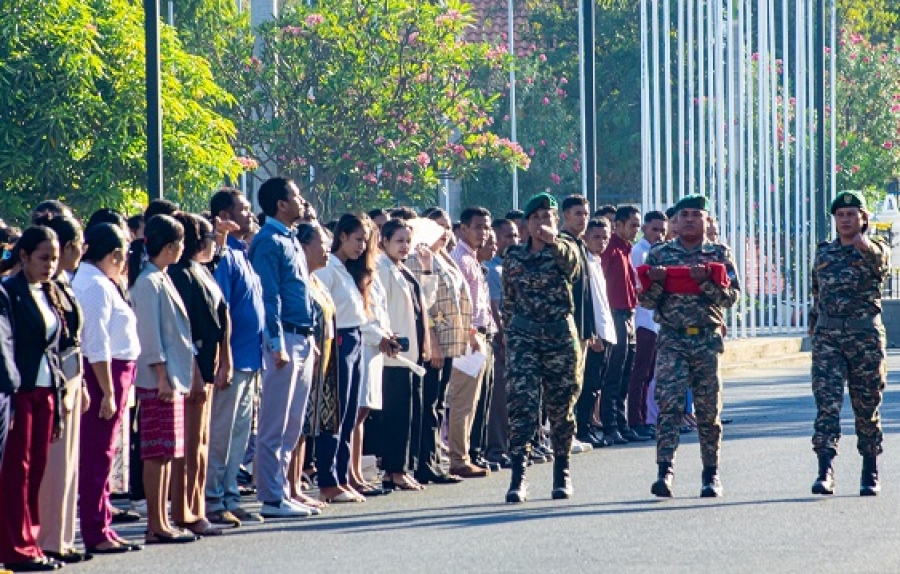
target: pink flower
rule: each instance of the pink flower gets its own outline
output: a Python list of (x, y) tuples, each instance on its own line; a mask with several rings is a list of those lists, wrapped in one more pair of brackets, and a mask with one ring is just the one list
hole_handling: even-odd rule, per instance
[(532, 77), (526, 77), (526, 84), (530, 85), (533, 84), (534, 80)]
[(376, 174), (370, 172), (366, 174), (363, 178), (363, 180), (367, 183), (372, 185), (377, 184), (378, 180)]
[(542, 62), (546, 62), (547, 60), (547, 58), (545, 54), (540, 54), (539, 56), (539, 60)]
[(568, 157), (566, 153), (565, 154), (564, 152), (559, 154), (559, 159), (562, 161), (566, 161)]
[(413, 32), (409, 35), (408, 39), (410, 44), (415, 44), (419, 36), (419, 32)]
[(503, 121), (505, 122), (510, 120), (510, 116), (508, 115), (504, 115), (503, 117)]
[(362, 170), (366, 168), (366, 163), (360, 160), (361, 161), (357, 161), (355, 165), (356, 165), (357, 169)]
[(528, 155), (532, 157), (535, 155), (535, 149), (532, 147), (531, 147), (528, 152)]
[(545, 146), (546, 145), (545, 140), (540, 140), (539, 143), (541, 146)]
[(843, 169), (841, 165), (839, 164), (837, 164), (835, 168), (836, 173), (837, 172), (841, 172)]
[(893, 142), (890, 140), (888, 140), (884, 142), (883, 146), (884, 148), (889, 150), (893, 148)]
[(896, 104), (898, 105), (893, 105), (890, 109), (891, 112), (894, 113), (900, 113), (900, 104)]
[(307, 26), (312, 27), (322, 24), (325, 20), (323, 16), (319, 14), (310, 14), (305, 18), (305, 22)]
[(565, 85), (568, 83), (567, 79), (565, 77), (561, 77), (559, 81), (560, 84)]
[(579, 173), (581, 169), (580, 161), (576, 158), (573, 163), (573, 170), (575, 173)]
[(566, 93), (563, 89), (559, 88), (556, 91), (557, 96), (561, 97), (565, 97)]
[(380, 145), (384, 143), (386, 141), (384, 137), (380, 136), (379, 136), (374, 140), (374, 144), (376, 145)]
[(431, 161), (431, 159), (428, 154), (424, 152), (420, 152), (416, 157), (415, 161), (423, 169), (429, 165)]
[(855, 174), (856, 173), (858, 172), (860, 168), (859, 167), (858, 165), (853, 165), (851, 168), (851, 172)]
[(840, 144), (840, 145), (842, 149), (847, 147), (848, 145), (848, 140), (842, 140)]
[(542, 100), (542, 104), (546, 106), (546, 104), (547, 106), (550, 102), (549, 98), (545, 97)]
[(555, 173), (551, 173), (550, 176), (551, 180), (553, 181), (555, 185), (559, 185), (561, 180), (560, 176), (559, 175)]
[(348, 161), (352, 159), (352, 157), (348, 152), (344, 152), (346, 153), (342, 154), (342, 159)]

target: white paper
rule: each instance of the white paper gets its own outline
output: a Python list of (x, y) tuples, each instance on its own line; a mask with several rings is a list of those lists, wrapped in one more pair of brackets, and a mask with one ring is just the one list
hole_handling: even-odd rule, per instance
[(398, 355), (392, 359), (401, 363), (404, 367), (408, 368), (415, 374), (420, 377), (423, 377), (426, 373), (426, 369), (423, 367), (413, 362), (398, 354)]
[(484, 353), (478, 351), (474, 353), (468, 353), (462, 357), (454, 358), (452, 365), (454, 368), (473, 378), (477, 378), (481, 372), (486, 362), (487, 358)]

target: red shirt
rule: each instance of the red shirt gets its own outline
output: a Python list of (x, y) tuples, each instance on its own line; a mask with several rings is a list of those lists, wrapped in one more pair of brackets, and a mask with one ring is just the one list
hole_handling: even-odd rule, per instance
[(634, 310), (638, 303), (636, 289), (636, 273), (630, 258), (632, 245), (619, 237), (617, 234), (613, 234), (607, 247), (601, 255), (601, 264), (606, 280), (608, 301), (611, 309), (628, 310)]

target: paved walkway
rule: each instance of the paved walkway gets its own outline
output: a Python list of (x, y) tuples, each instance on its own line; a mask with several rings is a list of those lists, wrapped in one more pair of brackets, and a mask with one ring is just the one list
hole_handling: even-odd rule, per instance
[[(685, 435), (676, 468), (676, 498), (659, 501), (648, 494), (655, 476), (654, 449), (649, 443), (600, 450), (573, 457), (574, 498), (568, 501), (550, 501), (551, 469), (548, 463), (529, 469), (532, 502), (512, 507), (502, 503), (509, 474), (448, 486), (432, 486), (422, 493), (396, 493), (358, 505), (334, 507), (318, 518), (245, 527), (183, 547), (152, 547), (131, 556), (100, 557), (87, 564), (65, 568), (70, 572), (257, 572), (606, 572), (900, 572), (900, 477), (900, 461), (895, 444), (900, 416), (897, 391), (889, 387), (885, 399), (886, 456), (882, 457), (883, 493), (877, 499), (857, 497), (860, 459), (856, 453), (849, 404), (844, 405), (845, 442), (836, 463), (838, 493), (831, 498), (815, 497), (808, 492), (817, 468), (809, 440), (814, 412), (807, 369), (773, 367), (726, 383), (725, 406), (734, 423), (726, 426), (721, 465), (726, 497), (718, 500), (699, 499), (701, 465), (695, 435)], [(893, 354), (889, 366), (900, 368), (900, 354)], [(143, 527), (128, 532), (138, 535)]]

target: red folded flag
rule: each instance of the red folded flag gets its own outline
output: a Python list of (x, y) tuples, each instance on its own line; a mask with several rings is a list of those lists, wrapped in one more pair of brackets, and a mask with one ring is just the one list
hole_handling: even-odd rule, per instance
[[(664, 292), (680, 294), (701, 294), (700, 285), (690, 277), (689, 266), (667, 266), (666, 271), (666, 278), (664, 284)], [(710, 280), (723, 288), (730, 286), (730, 281), (725, 264), (720, 263), (710, 263), (706, 265), (710, 275)], [(649, 276), (650, 266), (645, 264), (638, 267), (637, 271), (642, 291), (652, 283)]]

